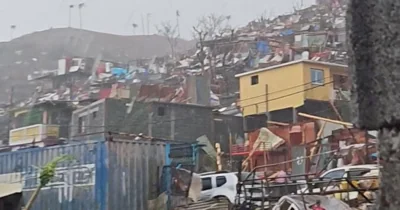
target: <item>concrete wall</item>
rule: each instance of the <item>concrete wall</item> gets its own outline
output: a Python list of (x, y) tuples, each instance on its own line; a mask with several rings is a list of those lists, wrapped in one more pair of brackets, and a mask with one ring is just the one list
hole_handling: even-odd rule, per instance
[[(239, 80), (240, 84), (240, 105), (243, 109), (244, 116), (263, 113), (270, 111), (270, 112), (283, 109), (303, 106), (306, 99), (324, 101), (329, 101), (333, 95), (333, 74), (347, 76), (347, 71), (345, 67), (334, 67), (320, 63), (313, 63), (301, 62), (288, 65), (282, 65), (272, 68), (268, 68), (259, 70), (240, 76)], [(315, 69), (323, 71), (324, 80), (321, 85), (316, 85), (311, 83), (311, 69)], [(252, 84), (252, 77), (258, 77), (258, 84)]]
[[(159, 137), (169, 138), (173, 140), (178, 140), (188, 142), (195, 141), (199, 136), (205, 135), (209, 138), (213, 137), (212, 129), (213, 127), (213, 123), (212, 108), (203, 106), (178, 104), (162, 103), (156, 102), (152, 104), (152, 116), (149, 125), (151, 126), (152, 136)], [(162, 109), (165, 113), (160, 113)]]
[[(128, 104), (131, 102), (128, 100), (106, 99), (94, 103), (82, 109), (76, 110), (73, 115), (72, 120), (74, 125), (71, 133), (73, 137), (78, 135), (75, 139), (98, 139), (98, 135), (83, 135), (95, 132), (101, 132), (132, 133), (137, 134), (141, 133), (154, 137), (189, 142), (193, 142), (200, 136), (205, 135), (210, 139), (214, 138), (213, 131), (213, 119), (212, 108), (203, 106), (157, 102), (151, 102), (147, 103), (139, 102), (135, 102), (130, 110)], [(88, 127), (80, 138), (78, 132), (78, 117), (83, 116), (89, 116), (85, 118)], [(94, 120), (91, 113), (97, 109), (97, 116)]]
[[(75, 140), (104, 140), (105, 123), (104, 125), (105, 119), (105, 100), (99, 100), (89, 105), (74, 111), (71, 118), (70, 135), (70, 139)], [(79, 118), (82, 118), (84, 124), (81, 129), (81, 133), (79, 130), (80, 125), (79, 124)]]
[[(287, 65), (276, 68), (263, 71), (254, 71), (254, 73), (243, 76), (239, 78), (240, 90), (240, 105), (243, 109), (244, 116), (263, 113), (270, 111), (278, 110), (291, 107), (297, 107), (303, 105), (304, 99), (304, 86), (301, 85), (304, 84), (303, 63), (296, 63), (298, 64)], [(255, 77), (258, 76), (258, 84), (252, 84), (252, 77)], [(297, 92), (299, 94), (292, 94)]]

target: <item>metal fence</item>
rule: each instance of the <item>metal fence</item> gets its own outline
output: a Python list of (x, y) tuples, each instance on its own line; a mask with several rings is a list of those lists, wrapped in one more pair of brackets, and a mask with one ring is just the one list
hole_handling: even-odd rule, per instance
[(197, 171), (199, 152), (199, 146), (196, 144), (187, 145), (189, 144), (168, 144), (166, 147), (166, 164), (163, 168), (162, 179), (162, 184), (165, 189), (167, 197), (167, 209), (173, 209), (177, 206), (187, 202), (187, 198), (189, 189), (191, 184), (193, 172)]
[(185, 165), (185, 166), (196, 165), (198, 160), (198, 145), (196, 144), (169, 144), (167, 147), (167, 154), (166, 165), (170, 166), (174, 166)]

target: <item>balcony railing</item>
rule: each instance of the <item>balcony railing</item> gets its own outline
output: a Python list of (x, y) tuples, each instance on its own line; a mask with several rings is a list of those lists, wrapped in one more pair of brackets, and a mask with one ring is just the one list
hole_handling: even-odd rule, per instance
[(11, 130), (10, 129), (9, 136), (9, 145), (12, 146), (17, 145), (28, 144), (38, 142), (38, 146), (42, 145), (43, 140), (45, 140), (49, 138), (58, 138), (59, 136), (59, 126), (57, 125), (53, 125), (37, 124), (35, 125), (27, 126)]
[(250, 146), (242, 144), (234, 144), (236, 145), (232, 145), (231, 152), (233, 154), (237, 154), (249, 152), (251, 151)]

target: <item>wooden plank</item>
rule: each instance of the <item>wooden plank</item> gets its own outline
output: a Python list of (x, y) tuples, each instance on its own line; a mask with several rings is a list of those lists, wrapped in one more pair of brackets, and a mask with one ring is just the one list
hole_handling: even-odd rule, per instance
[(330, 119), (317, 116), (307, 114), (303, 113), (298, 113), (298, 115), (304, 117), (317, 120), (320, 120), (336, 124), (350, 127), (353, 127), (353, 124), (346, 122), (335, 120)]

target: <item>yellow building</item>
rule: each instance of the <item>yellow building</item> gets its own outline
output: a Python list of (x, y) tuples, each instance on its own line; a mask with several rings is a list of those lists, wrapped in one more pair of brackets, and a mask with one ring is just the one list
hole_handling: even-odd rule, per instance
[(306, 60), (299, 60), (243, 73), (236, 75), (239, 79), (240, 89), (240, 96), (239, 105), (242, 109), (244, 116), (269, 112), (290, 108), (296, 108), (304, 105), (306, 100), (327, 101), (335, 99), (336, 90), (347, 91), (348, 85), (347, 66), (338, 64)]

